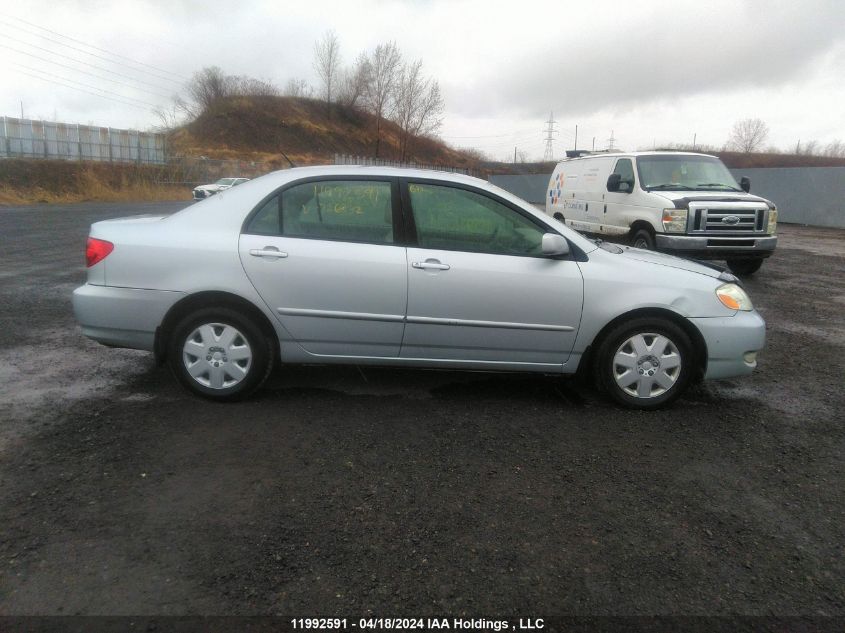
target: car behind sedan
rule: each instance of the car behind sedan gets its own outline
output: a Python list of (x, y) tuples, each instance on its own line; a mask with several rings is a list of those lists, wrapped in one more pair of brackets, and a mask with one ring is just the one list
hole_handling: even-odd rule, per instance
[(433, 171), (343, 166), (290, 169), (263, 176), (171, 215), (103, 221), (92, 225), (87, 247), (88, 281), (74, 292), (74, 311), (85, 335), (107, 345), (148, 350), (170, 365), (176, 378), (193, 393), (216, 400), (240, 399), (260, 387), (275, 364), (340, 363), (569, 374), (589, 370), (614, 401), (633, 408), (654, 409), (673, 401), (697, 378), (721, 378), (751, 373), (764, 342), (764, 322), (734, 277), (698, 263), (639, 249), (593, 243), (509, 193), (478, 179)]
[(192, 192), (192, 196), (194, 200), (202, 200), (207, 198), (229, 188), (240, 185), (248, 181), (248, 178), (222, 178), (213, 183), (195, 187)]

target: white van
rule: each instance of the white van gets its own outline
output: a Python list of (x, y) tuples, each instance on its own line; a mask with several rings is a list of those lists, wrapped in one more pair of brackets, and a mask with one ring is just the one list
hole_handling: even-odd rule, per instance
[(635, 247), (663, 251), (696, 259), (724, 259), (732, 271), (739, 275), (751, 274), (759, 269), (764, 259), (772, 254), (776, 246), (777, 211), (773, 202), (749, 194), (750, 181), (743, 177), (739, 185), (718, 157), (698, 153), (654, 152), (604, 153), (586, 154), (562, 161), (556, 167), (551, 178), (546, 199), (546, 213), (582, 232), (626, 239)]

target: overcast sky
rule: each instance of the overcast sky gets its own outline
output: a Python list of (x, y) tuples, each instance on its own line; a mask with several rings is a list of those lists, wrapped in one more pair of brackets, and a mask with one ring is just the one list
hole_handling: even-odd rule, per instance
[(318, 85), (312, 65), (314, 44), (328, 28), (338, 33), (344, 63), (380, 43), (394, 39), (408, 60), (422, 58), (425, 70), (439, 80), (447, 103), (441, 135), (453, 145), (477, 147), (497, 159), (512, 157), (515, 145), (533, 159), (544, 155), (545, 122), (553, 110), (556, 126), (555, 155), (573, 146), (576, 124), (579, 147), (605, 148), (612, 133), (617, 147), (636, 150), (669, 143), (725, 144), (734, 121), (754, 116), (765, 120), (771, 129), (768, 145), (792, 149), (798, 141), (817, 140), (822, 146), (845, 135), (845, 0), (758, 1), (678, 0), (514, 2), (436, 0), (409, 2), (278, 0), (235, 2), (228, 0), (108, 1), (82, 0), (0, 0), (0, 115), (24, 116), (70, 122), (145, 129), (157, 123), (150, 106), (165, 105), (196, 69), (215, 64), (228, 73), (267, 79), (282, 87), (293, 77)]

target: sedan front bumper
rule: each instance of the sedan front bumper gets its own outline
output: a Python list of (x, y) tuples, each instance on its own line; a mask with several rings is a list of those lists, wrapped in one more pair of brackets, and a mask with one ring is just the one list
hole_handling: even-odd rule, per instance
[[(730, 317), (696, 318), (689, 319), (702, 334), (707, 348), (708, 357), (705, 379), (725, 378), (750, 374), (757, 366), (756, 353), (765, 346), (765, 322), (756, 311), (745, 312), (740, 311)], [(753, 359), (749, 361), (747, 357), (753, 354)]]

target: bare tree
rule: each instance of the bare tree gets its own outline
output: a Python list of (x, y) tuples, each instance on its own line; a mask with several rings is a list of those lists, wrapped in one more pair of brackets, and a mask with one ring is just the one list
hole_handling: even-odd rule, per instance
[(312, 98), (314, 91), (312, 86), (304, 79), (290, 79), (287, 83), (284, 89), (283, 94), (290, 97)]
[(409, 138), (412, 133), (411, 129), (414, 124), (426, 87), (426, 81), (422, 74), (422, 61), (417, 59), (414, 63), (403, 65), (397, 80), (393, 97), (393, 119), (400, 129), (400, 160), (404, 161), (406, 158)]
[(399, 76), (394, 94), (394, 120), (401, 129), (400, 143), (401, 160), (405, 161), (409, 154), (410, 143), (414, 137), (433, 132), (440, 126), (443, 103), (438, 81), (423, 76), (422, 69), (422, 60), (417, 60), (413, 63), (404, 65)]
[(322, 83), (323, 95), (329, 109), (332, 102), (340, 68), (340, 49), (338, 35), (332, 30), (326, 31), (322, 39), (315, 44), (314, 51), (314, 67)]
[(804, 144), (804, 148), (801, 154), (812, 156), (818, 153), (818, 140), (812, 140)]
[(232, 94), (240, 96), (279, 96), (279, 90), (270, 80), (262, 80), (246, 76), (236, 76), (231, 78), (232, 84)]
[(845, 157), (845, 143), (838, 139), (837, 138), (825, 147), (824, 155), (831, 157)]
[(167, 132), (177, 127), (186, 115), (190, 116), (186, 111), (183, 105), (184, 103), (178, 95), (174, 95), (170, 104), (155, 108), (153, 112), (159, 120), (159, 125), (154, 126), (154, 130), (160, 132)]
[(442, 124), (442, 117), (445, 104), (442, 95), (438, 80), (430, 80), (428, 84), (428, 88), (424, 93), (422, 102), (418, 112), (414, 127), (412, 128), (414, 135), (419, 136), (434, 134), (438, 131)]
[(350, 107), (357, 107), (363, 99), (370, 78), (371, 70), (369, 59), (365, 53), (361, 53), (356, 60), (353, 66), (343, 72), (339, 83), (338, 98), (338, 102)]
[(187, 92), (191, 99), (196, 104), (199, 114), (212, 106), (215, 102), (232, 94), (234, 85), (233, 78), (225, 75), (219, 67), (215, 66), (205, 68), (194, 74), (187, 86)]
[(733, 127), (728, 143), (729, 146), (738, 151), (747, 153), (756, 151), (764, 145), (769, 133), (769, 129), (767, 124), (759, 118), (748, 118), (736, 122)]
[[(459, 148), (459, 151), (465, 155), (468, 159), (478, 162), (486, 162), (491, 160), (491, 157), (483, 151), (477, 148)], [(508, 159), (506, 159), (501, 162), (508, 162)]]
[(376, 118), (377, 134), (375, 152), (375, 157), (379, 157), (381, 124), (383, 119), (389, 116), (389, 110), (401, 67), (401, 54), (394, 41), (377, 46), (370, 58), (370, 78), (365, 91), (365, 101), (370, 111)]

